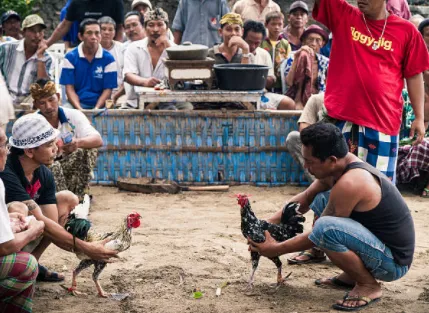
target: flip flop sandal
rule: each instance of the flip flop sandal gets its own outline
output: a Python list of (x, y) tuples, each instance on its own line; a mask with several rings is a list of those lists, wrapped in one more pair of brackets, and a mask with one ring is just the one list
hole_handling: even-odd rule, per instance
[(39, 264), (38, 266), (39, 272), (36, 280), (40, 282), (59, 282), (64, 281), (64, 278), (59, 277), (58, 273), (50, 271), (52, 272), (48, 275), (49, 270), (44, 266)]
[[(349, 296), (347, 292), (343, 299), (343, 303), (341, 304), (333, 304), (332, 307), (337, 310), (342, 311), (358, 311), (367, 307), (372, 304), (379, 302), (382, 298), (378, 298), (372, 299), (368, 297), (364, 296)], [(345, 301), (363, 301), (366, 303), (365, 304), (358, 306), (354, 307), (350, 307), (346, 306), (343, 305)]]
[[(316, 263), (320, 263), (326, 260), (326, 256), (325, 255), (321, 257), (317, 257), (313, 254), (307, 251), (303, 251), (296, 256), (287, 260), (288, 264), (293, 265), (298, 264), (296, 265), (305, 264)], [(295, 259), (300, 256), (306, 256), (310, 259), (305, 260), (301, 260)]]
[(334, 276), (336, 277), (329, 278), (330, 283), (323, 283), (321, 279), (319, 279), (315, 280), (315, 283), (317, 286), (325, 288), (326, 287), (332, 287), (342, 289), (353, 289), (355, 286), (355, 284), (353, 284), (347, 283), (337, 278), (339, 276)]
[(423, 198), (429, 198), (429, 190), (428, 188), (424, 188), (421, 196)]

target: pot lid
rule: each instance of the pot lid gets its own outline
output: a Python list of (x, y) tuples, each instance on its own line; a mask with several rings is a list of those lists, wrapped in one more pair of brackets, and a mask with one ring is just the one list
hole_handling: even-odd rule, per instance
[(181, 45), (172, 46), (166, 49), (167, 51), (171, 51), (178, 52), (178, 51), (182, 52), (197, 51), (204, 50), (208, 50), (208, 47), (204, 45), (198, 44), (193, 44), (190, 42), (185, 42)]

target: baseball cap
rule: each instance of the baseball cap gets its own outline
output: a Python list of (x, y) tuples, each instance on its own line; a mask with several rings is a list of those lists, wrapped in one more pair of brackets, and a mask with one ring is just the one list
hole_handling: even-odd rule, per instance
[(291, 13), (296, 10), (298, 9), (302, 9), (303, 10), (308, 14), (309, 11), (308, 6), (304, 1), (296, 1), (292, 3), (289, 9), (289, 13)]
[(423, 35), (423, 31), (425, 27), (429, 26), (429, 18), (426, 19), (425, 19), (419, 24), (418, 28), (419, 32)]
[(24, 28), (29, 28), (36, 25), (40, 25), (44, 27), (45, 28), (47, 27), (44, 22), (44, 21), (40, 16), (36, 14), (31, 14), (33, 15), (29, 15), (23, 20), (22, 25), (22, 30), (26, 29)]
[(315, 24), (314, 24), (306, 28), (300, 39), (302, 41), (311, 33), (315, 33), (320, 35), (324, 39), (325, 43), (327, 43), (329, 39), (329, 34), (324, 29), (319, 26)]
[(150, 10), (152, 10), (152, 6), (150, 1), (148, 0), (135, 0), (133, 1), (131, 7), (133, 11), (137, 5), (142, 4), (146, 5), (148, 6)]
[(12, 130), (12, 135), (9, 139), (9, 144), (16, 148), (22, 149), (26, 149), (35, 148), (40, 146), (57, 138), (59, 131), (51, 126), (51, 124), (41, 115), (36, 113), (32, 113), (21, 117), (14, 123)]
[(21, 20), (21, 18), (19, 14), (16, 11), (10, 10), (2, 14), (1, 19), (1, 24), (3, 24), (5, 22), (10, 18), (14, 17), (18, 19), (19, 20)]

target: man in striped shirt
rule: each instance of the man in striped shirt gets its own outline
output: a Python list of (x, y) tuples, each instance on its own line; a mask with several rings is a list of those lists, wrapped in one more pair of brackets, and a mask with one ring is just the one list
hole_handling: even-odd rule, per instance
[(40, 16), (34, 14), (26, 17), (22, 23), (22, 27), (24, 38), (18, 41), (6, 42), (0, 46), (0, 70), (4, 77), (10, 94), (13, 100), (14, 105), (18, 105), (23, 102), (32, 103), (29, 89), (31, 84), (42, 78), (48, 79), (52, 61), (51, 56), (46, 52), (47, 46), (44, 37), (44, 30), (46, 27), (43, 20)]

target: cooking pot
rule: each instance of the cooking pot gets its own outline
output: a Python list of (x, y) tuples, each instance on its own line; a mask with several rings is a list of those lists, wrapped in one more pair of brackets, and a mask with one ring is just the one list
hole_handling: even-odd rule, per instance
[(263, 90), (265, 86), (269, 68), (268, 66), (251, 64), (216, 64), (214, 68), (217, 80), (217, 84), (220, 89), (227, 90), (245, 91), (256, 90)]
[(181, 45), (173, 46), (166, 49), (167, 53), (169, 59), (174, 60), (206, 60), (208, 53), (208, 47), (203, 45), (197, 44), (193, 44), (190, 42), (185, 42)]

